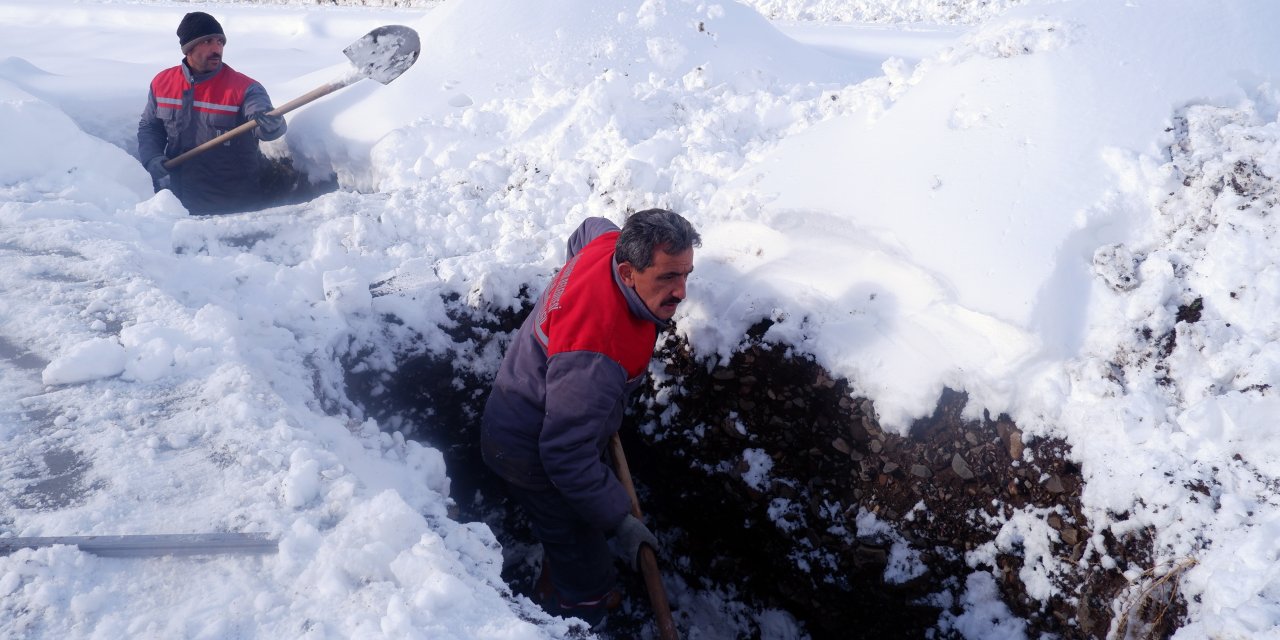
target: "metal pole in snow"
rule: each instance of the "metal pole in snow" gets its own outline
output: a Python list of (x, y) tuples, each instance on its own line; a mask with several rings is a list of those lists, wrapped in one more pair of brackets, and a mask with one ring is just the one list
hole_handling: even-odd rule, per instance
[(126, 558), (228, 554), (272, 554), (278, 552), (278, 541), (268, 538), (266, 533), (208, 533), (204, 534), (168, 534), (69, 536), (13, 538), (0, 538), (0, 555), (7, 555), (19, 549), (48, 547), (58, 545), (76, 546), (85, 552), (104, 557)]

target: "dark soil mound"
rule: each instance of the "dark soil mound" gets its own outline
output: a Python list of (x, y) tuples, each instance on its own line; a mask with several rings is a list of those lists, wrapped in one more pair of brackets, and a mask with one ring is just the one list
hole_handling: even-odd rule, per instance
[[(1010, 609), (1029, 622), (1031, 636), (1047, 633), (1066, 638), (1096, 638), (1106, 636), (1114, 616), (1112, 607), (1129, 583), (1121, 573), (1130, 566), (1149, 567), (1150, 544), (1142, 533), (1120, 542), (1104, 534), (1104, 543), (1118, 567), (1077, 566), (1092, 532), (1080, 509), (1081, 477), (1065, 443), (1048, 439), (1024, 443), (1018, 428), (1004, 415), (964, 421), (965, 394), (948, 390), (941, 395), (934, 416), (916, 423), (906, 437), (883, 431), (877, 421), (874, 403), (803, 355), (760, 341), (767, 324), (754, 328), (730, 363), (712, 368), (694, 358), (682, 341), (670, 333), (660, 340), (661, 383), (641, 391), (622, 437), (651, 528), (663, 533), (663, 571), (679, 572), (692, 586), (732, 585), (743, 602), (790, 611), (815, 638), (923, 638), (956, 599), (936, 596), (958, 593), (970, 572), (991, 570)], [(367, 372), (348, 375), (350, 394), (384, 424), (397, 424), (445, 453), (460, 519), (486, 521), (509, 551), (506, 577), (521, 594), (529, 590), (533, 577), (528, 551), (533, 538), (478, 455), (478, 422), (489, 382), (455, 366), (461, 360), (418, 356), (404, 359), (394, 375)], [(1043, 602), (1031, 597), (1019, 574), (1025, 560), (1018, 552), (996, 555), (995, 566), (969, 566), (964, 554), (993, 541), (1001, 523), (1016, 509), (1035, 507), (1058, 534), (1052, 555), (1077, 570), (1053, 577), (1059, 594)], [(453, 339), (472, 348), (512, 331), (522, 314), (484, 314), (447, 300), (454, 312)], [(631, 596), (621, 620), (611, 623), (614, 638), (634, 637), (647, 620), (644, 589), (637, 581), (629, 585)], [(1146, 615), (1147, 638), (1170, 636), (1182, 610), (1175, 592)], [(895, 545), (914, 549), (920, 570), (885, 581), (886, 568), (895, 560)], [(743, 478), (752, 465), (743, 452), (769, 459), (768, 483), (752, 483)], [(871, 514), (894, 529), (858, 535), (858, 514)]]

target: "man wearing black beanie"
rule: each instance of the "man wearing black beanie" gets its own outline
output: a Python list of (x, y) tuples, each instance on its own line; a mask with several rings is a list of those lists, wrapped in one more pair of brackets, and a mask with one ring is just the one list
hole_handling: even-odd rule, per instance
[[(262, 160), (258, 142), (274, 140), (285, 134), (286, 126), (283, 116), (267, 114), (274, 108), (262, 84), (222, 63), (222, 53), (227, 40), (221, 25), (213, 16), (203, 12), (191, 12), (184, 16), (176, 31), (184, 58), (180, 64), (160, 72), (151, 82), (149, 94), (138, 128), (139, 158), (152, 176), (156, 189), (170, 188), (192, 214), (228, 213), (253, 208), (260, 198), (260, 169)], [(192, 158), (170, 172), (164, 168), (164, 162), (251, 120), (258, 122), (252, 136), (242, 135)]]

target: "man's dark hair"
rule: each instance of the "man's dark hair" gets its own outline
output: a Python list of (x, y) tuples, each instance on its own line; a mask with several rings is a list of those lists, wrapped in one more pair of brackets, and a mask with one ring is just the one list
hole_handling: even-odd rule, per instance
[(615, 247), (615, 263), (629, 262), (637, 271), (643, 271), (651, 265), (655, 249), (661, 247), (668, 254), (677, 254), (694, 247), (701, 247), (701, 239), (699, 234), (687, 220), (678, 214), (668, 210), (655, 208), (633, 213), (626, 220)]

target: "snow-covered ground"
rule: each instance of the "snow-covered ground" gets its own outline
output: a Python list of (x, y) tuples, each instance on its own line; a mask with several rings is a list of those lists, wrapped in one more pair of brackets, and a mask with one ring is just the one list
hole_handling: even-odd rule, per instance
[[(661, 205), (686, 213), (705, 237), (678, 327), (701, 358), (725, 358), (760, 318), (775, 320), (766, 338), (794, 345), (874, 399), (884, 425), (903, 432), (948, 386), (969, 392), (969, 411), (1008, 412), (1027, 433), (1067, 439), (1087, 481), (1083, 499), (1096, 538), (1077, 568), (1046, 557), (1022, 570), (1033, 595), (1049, 596), (1063, 573), (1109, 564), (1100, 532), (1153, 531), (1158, 565), (1129, 570), (1135, 594), (1176, 566), (1190, 617), (1179, 637), (1254, 637), (1280, 634), (1280, 450), (1276, 444), (1280, 263), (1275, 214), (1280, 172), (1280, 46), (1274, 38), (1280, 6), (1268, 0), (1163, 0), (991, 3), (943, 16), (944, 3), (883, 1), (885, 16), (975, 23), (971, 26), (773, 23), (743, 3), (690, 0), (454, 1), (417, 9), (7, 0), (0, 9), (0, 416), (0, 536), (263, 531), (281, 540), (276, 556), (138, 560), (100, 559), (63, 546), (0, 557), (0, 628), (7, 637), (561, 637), (570, 631), (502, 584), (500, 551), (488, 527), (449, 519), (449, 476), (439, 453), (365, 417), (344, 394), (340, 358), (369, 350), (367, 367), (391, 372), (393, 351), (446, 353), (484, 375), (502, 355), (453, 344), (440, 296), (455, 294), (478, 310), (516, 306), (523, 285), (538, 289), (563, 259), (563, 239), (584, 218)], [(344, 189), (304, 204), (221, 218), (190, 218), (169, 192), (156, 193), (131, 151), (150, 76), (179, 59), (173, 28), (194, 7), (214, 12), (228, 31), (226, 62), (262, 81), (279, 104), (345, 72), (340, 49), (378, 24), (407, 23), (423, 36), (418, 65), (387, 87), (366, 81), (291, 114), (289, 135), (265, 149), (318, 176), (336, 175)], [(990, 562), (996, 552), (1032, 553), (1056, 533), (1032, 512), (1011, 514), (996, 542), (970, 555), (974, 573), (941, 626), (971, 637), (1020, 637), (1022, 628), (994, 599)], [(711, 594), (677, 591), (678, 620), (693, 638), (733, 637), (747, 629), (782, 638), (803, 633), (784, 611), (734, 615)], [(820, 2), (755, 2), (778, 19), (876, 20), (871, 13), (842, 17)], [(372, 297), (370, 285), (390, 278), (416, 295)]]

